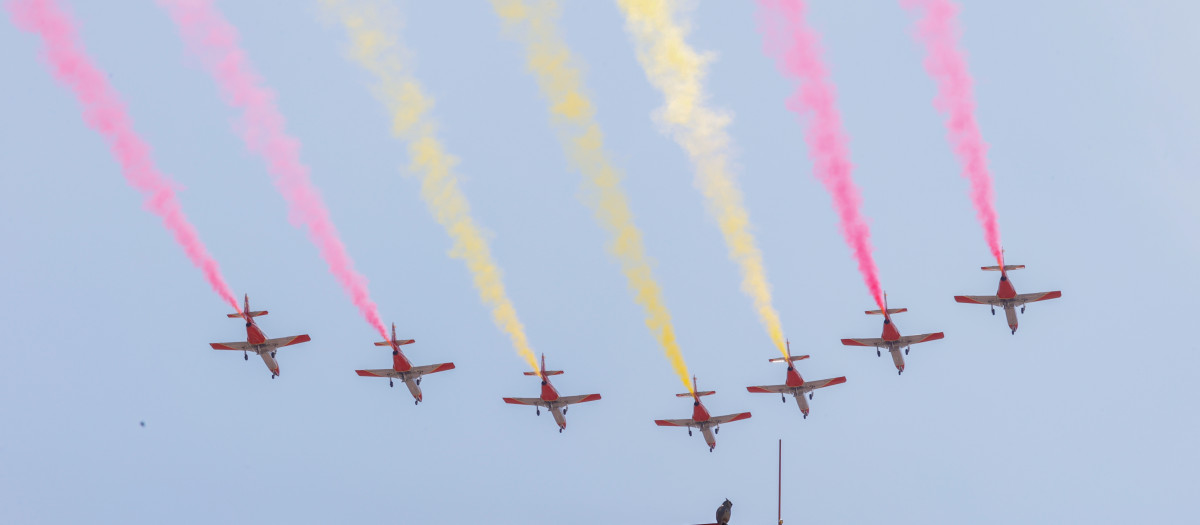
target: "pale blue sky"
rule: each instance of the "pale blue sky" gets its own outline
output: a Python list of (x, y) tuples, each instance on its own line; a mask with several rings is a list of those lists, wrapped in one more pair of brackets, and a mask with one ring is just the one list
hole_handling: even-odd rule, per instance
[(387, 365), (388, 358), (301, 231), (293, 227), (260, 159), (248, 153), (230, 127), (235, 118), (154, 2), (71, 2), (87, 52), (112, 78), (161, 169), (177, 180), (183, 205), (238, 294), (249, 292), (269, 337), (309, 332), (314, 341), (280, 351), (282, 377), (272, 381), (261, 363), (207, 347), (245, 334), (123, 178), (104, 141), (83, 123), (74, 95), (54, 81), (40, 60), (36, 38), (1, 22), (0, 237), (5, 350), (0, 362), (0, 523), (115, 522), (700, 523), (729, 497), (737, 524), (774, 520), (776, 439), (785, 440), (784, 520), (835, 523), (1184, 522), (1192, 516), (1199, 468), (1195, 340), (1197, 182), (1199, 6), (1185, 2), (966, 2), (961, 18), (1009, 261), (1030, 267), (1012, 275), (1020, 292), (1062, 289), (1064, 299), (1031, 305), (1015, 337), (985, 308), (953, 303), (952, 295), (993, 293), (996, 275), (976, 270), (990, 261), (913, 38), (912, 16), (893, 2), (819, 2), (810, 5), (836, 85), (883, 282), (904, 333), (945, 330), (946, 340), (913, 347), (904, 376), (870, 350), (841, 347), (840, 337), (877, 337), (879, 322), (860, 313), (872, 305), (840, 237), (827, 193), (813, 177), (801, 128), (782, 103), (793, 88), (762, 52), (751, 2), (705, 2), (694, 11), (693, 46), (717, 54), (709, 75), (713, 105), (733, 112), (742, 186), (788, 335), (809, 379), (847, 375), (848, 383), (820, 391), (808, 420), (773, 396), (748, 394), (745, 386), (782, 382), (772, 346), (738, 287), (739, 277), (698, 194), (686, 157), (649, 117), (661, 101), (640, 70), (615, 4), (566, 1), (561, 23), (580, 58), (686, 354), (713, 414), (751, 410), (754, 418), (726, 426), (714, 454), (680, 429), (656, 428), (652, 419), (688, 417), (690, 407), (633, 301), (563, 154), (519, 44), (506, 36), (487, 2), (402, 2), (404, 34), (464, 183), (536, 351), (546, 353), (563, 395), (602, 392), (604, 399), (569, 412), (567, 432), (500, 397), (537, 395), (537, 384), (479, 302), (463, 264), (447, 256), (451, 242), (427, 212), (365, 73), (343, 57), (346, 35), (311, 3), (220, 2), (271, 87), (347, 246), (387, 320), (419, 342), (405, 350), (418, 365), (452, 359), (459, 369), (428, 378), (421, 407), (403, 390), (352, 372)]

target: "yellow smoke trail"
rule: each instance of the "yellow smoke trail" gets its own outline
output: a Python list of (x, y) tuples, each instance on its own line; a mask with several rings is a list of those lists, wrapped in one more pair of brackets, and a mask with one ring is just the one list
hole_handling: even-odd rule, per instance
[(594, 109), (584, 91), (581, 76), (569, 49), (559, 33), (555, 20), (557, 9), (553, 2), (542, 1), (533, 6), (520, 0), (492, 0), (496, 13), (519, 35), (526, 48), (528, 64), (535, 75), (543, 93), (550, 99), (551, 109), (566, 144), (570, 160), (585, 176), (588, 183), (589, 199), (599, 220), (612, 238), (610, 249), (616, 256), (638, 303), (644, 308), (647, 325), (663, 349), (682, 383), (692, 392), (688, 369), (681, 354), (669, 313), (653, 275), (627, 199), (620, 185), (621, 174), (612, 164), (604, 147), (603, 135), (594, 118)]
[(704, 81), (706, 58), (686, 44), (686, 30), (673, 20), (677, 7), (673, 0), (617, 0), (625, 19), (627, 27), (636, 44), (638, 58), (649, 80), (664, 95), (665, 105), (657, 111), (656, 117), (686, 151), (696, 170), (696, 180), (706, 199), (709, 210), (716, 218), (731, 257), (738, 265), (742, 274), (742, 289), (752, 300), (761, 322), (780, 351), (785, 353), (785, 343), (779, 315), (774, 307), (761, 252), (754, 237), (741, 192), (736, 183), (730, 160), (731, 139), (725, 130), (730, 118), (705, 106)]
[(392, 35), (398, 30), (398, 18), (385, 4), (367, 1), (322, 0), (323, 4), (335, 13), (351, 38), (351, 58), (370, 72), (376, 79), (375, 93), (386, 105), (393, 119), (393, 135), (410, 140), (411, 170), (421, 176), (421, 196), (438, 221), (453, 239), (452, 257), (461, 258), (466, 262), (483, 302), (491, 308), (493, 320), (509, 337), (514, 347), (534, 371), (538, 371), (538, 362), (529, 344), (524, 327), (506, 293), (499, 268), (479, 227), (471, 217), (469, 203), (460, 189), (453, 167), (457, 162), (435, 137), (433, 122), (429, 114), (434, 102), (424, 94), (405, 63), (406, 51)]

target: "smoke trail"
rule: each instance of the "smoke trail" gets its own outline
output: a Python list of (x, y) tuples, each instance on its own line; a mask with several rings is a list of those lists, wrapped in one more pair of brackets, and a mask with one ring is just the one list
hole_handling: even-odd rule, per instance
[(730, 138), (724, 129), (731, 119), (703, 105), (707, 95), (704, 89), (705, 59), (686, 43), (686, 30), (672, 19), (678, 7), (670, 0), (619, 0), (619, 5), (625, 17), (627, 26), (637, 45), (639, 61), (650, 80), (664, 95), (665, 104), (657, 113), (657, 118), (687, 152), (696, 172), (696, 181), (707, 201), (709, 211), (716, 217), (731, 258), (738, 264), (742, 274), (742, 290), (751, 297), (760, 320), (778, 349), (786, 355), (784, 338), (779, 315), (774, 306), (761, 252), (752, 233), (749, 217), (730, 165)]
[(108, 83), (107, 78), (91, 61), (79, 44), (73, 21), (53, 0), (27, 0), (5, 4), (16, 25), (22, 29), (40, 35), (45, 47), (44, 54), (58, 80), (71, 88), (84, 107), (85, 121), (108, 141), (113, 154), (117, 157), (127, 182), (146, 196), (145, 206), (162, 219), (164, 224), (195, 266), (201, 269), (212, 288), (238, 312), (241, 308), (220, 272), (217, 262), (211, 257), (194, 228), (185, 216), (168, 179), (153, 163), (149, 147), (134, 130), (131, 120), (113, 87)]
[(947, 125), (950, 138), (963, 165), (963, 176), (969, 180), (971, 185), (970, 195), (990, 249), (999, 264), (1003, 264), (1000, 234), (995, 208), (991, 176), (986, 163), (986, 145), (982, 138), (974, 112), (975, 103), (972, 92), (972, 80), (968, 71), (964, 54), (958, 48), (958, 39), (961, 32), (956, 16), (958, 8), (948, 0), (901, 0), (905, 7), (924, 12), (919, 24), (919, 37), (925, 43), (927, 54), (924, 66), (937, 83), (939, 93), (934, 103), (938, 109), (948, 114)]
[(529, 68), (533, 71), (543, 93), (549, 100), (551, 110), (571, 161), (585, 176), (590, 194), (588, 198), (597, 218), (612, 238), (609, 248), (617, 258), (636, 300), (644, 309), (646, 323), (667, 356), (679, 378), (689, 391), (693, 390), (686, 364), (681, 354), (670, 315), (658, 284), (655, 280), (627, 199), (620, 185), (621, 174), (612, 164), (604, 147), (602, 131), (594, 118), (594, 108), (584, 92), (578, 68), (555, 24), (556, 8), (552, 2), (542, 2), (533, 7), (520, 0), (493, 0), (492, 5), (499, 16), (517, 32), (525, 46)]
[(500, 270), (479, 227), (472, 218), (468, 201), (453, 170), (456, 160), (448, 154), (435, 135), (435, 126), (429, 114), (434, 102), (425, 95), (402, 57), (409, 55), (396, 38), (389, 36), (398, 30), (397, 16), (379, 2), (348, 2), (341, 0), (321, 0), (326, 7), (334, 10), (351, 39), (351, 57), (375, 77), (375, 93), (385, 104), (393, 119), (393, 132), (397, 137), (410, 140), (411, 170), (421, 175), (421, 196), (435, 217), (455, 242), (451, 256), (465, 260), (482, 301), (491, 309), (493, 320), (509, 337), (514, 347), (535, 372), (540, 368), (514, 306), (507, 295)]
[(287, 134), (284, 119), (274, 102), (274, 94), (267, 88), (244, 52), (238, 47), (236, 29), (206, 0), (159, 0), (167, 9), (193, 52), (200, 57), (213, 75), (230, 104), (243, 110), (243, 138), (250, 150), (264, 157), (278, 189), (288, 202), (293, 223), (302, 223), (332, 272), (365, 318), (385, 339), (389, 337), (368, 292), (366, 279), (354, 269), (353, 262), (344, 247), (316, 188), (309, 180), (309, 169), (299, 158), (299, 141)]
[(817, 35), (806, 26), (804, 16), (805, 6), (802, 0), (759, 0), (759, 24), (767, 53), (775, 56), (783, 73), (798, 80), (800, 85), (797, 91), (788, 101), (788, 107), (807, 123), (806, 138), (814, 164), (814, 172), (831, 194), (840, 222), (842, 234), (850, 248), (869, 291), (880, 308), (884, 307), (877, 269), (871, 253), (869, 228), (860, 211), (861, 198), (852, 177), (847, 141), (835, 103), (835, 90), (820, 56)]

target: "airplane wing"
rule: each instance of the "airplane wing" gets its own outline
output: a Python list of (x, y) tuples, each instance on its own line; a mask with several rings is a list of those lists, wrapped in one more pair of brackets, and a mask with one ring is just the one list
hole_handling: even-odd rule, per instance
[(372, 369), (368, 370), (356, 370), (356, 372), (359, 376), (368, 377), (398, 377), (398, 373), (392, 369)]
[(710, 423), (718, 425), (730, 422), (748, 419), (752, 416), (750, 412), (742, 412), (744, 413), (733, 414), (714, 417), (710, 419)]
[(530, 405), (538, 405), (544, 402), (539, 398), (515, 398), (507, 397), (503, 398), (504, 402), (511, 404)]
[(419, 375), (424, 375), (454, 369), (455, 367), (454, 363), (441, 363), (438, 364), (414, 367), (412, 369), (413, 372)]
[(311, 339), (309, 335), (305, 334), (303, 335), (293, 336), (271, 339), (266, 340), (263, 344), (269, 346), (280, 347), (292, 345), (310, 341)]
[(691, 419), (670, 419), (668, 420), (655, 420), (656, 425), (661, 426), (688, 427), (692, 426), (696, 426), (696, 422)]
[(896, 341), (896, 346), (906, 346), (919, 343), (942, 339), (944, 338), (944, 332), (937, 332), (939, 333), (924, 334), (909, 336), (904, 336)]
[(254, 346), (246, 342), (230, 342), (226, 343), (210, 343), (210, 345), (213, 349), (220, 350), (231, 350), (246, 351), (253, 350)]
[(846, 382), (845, 376), (837, 377), (838, 378), (825, 379), (814, 381), (809, 381), (805, 382), (804, 386), (812, 390), (844, 383)]
[(862, 339), (842, 339), (841, 341), (843, 345), (850, 346), (862, 346), (869, 347), (886, 346), (888, 342), (881, 338), (864, 338)]
[(1021, 304), (1059, 298), (1062, 296), (1061, 291), (1051, 291), (1053, 292), (1048, 292), (1024, 294), (1019, 294), (1013, 298), (1014, 300)]
[(565, 405), (570, 405), (585, 402), (595, 401), (601, 399), (601, 394), (591, 394), (589, 395), (581, 395), (560, 397), (558, 401)]
[(755, 386), (747, 387), (747, 391), (754, 393), (779, 393), (786, 392), (790, 388), (786, 385), (767, 385), (765, 386)]
[(1004, 301), (997, 296), (955, 296), (955, 301), (960, 303), (971, 304), (978, 304), (999, 305)]

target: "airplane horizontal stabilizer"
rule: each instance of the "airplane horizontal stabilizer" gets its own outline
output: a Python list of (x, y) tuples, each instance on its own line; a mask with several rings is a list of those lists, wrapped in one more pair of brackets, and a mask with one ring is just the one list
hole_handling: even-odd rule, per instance
[[(563, 374), (562, 370), (546, 370), (542, 372), (545, 376), (559, 375)], [(524, 372), (523, 374), (527, 376), (537, 376), (540, 374), (537, 372)]]
[[(899, 308), (897, 309), (890, 309), (886, 310), (888, 315), (902, 313), (907, 312), (907, 308)], [(879, 310), (871, 310), (864, 313), (870, 315), (883, 315), (883, 311)]]
[[(715, 391), (700, 391), (695, 393), (696, 396), (706, 396), (715, 394)], [(676, 397), (691, 397), (694, 395), (691, 393), (681, 393), (676, 395)]]
[(981, 270), (986, 271), (1009, 271), (1013, 270), (1024, 269), (1026, 265), (1006, 265), (1002, 267), (998, 266), (989, 266), (981, 267)]
[[(253, 311), (249, 312), (245, 312), (251, 317), (256, 317), (268, 314), (268, 311)], [(232, 314), (227, 314), (227, 317), (232, 318), (242, 318), (244, 314), (240, 313), (234, 313)]]
[[(411, 344), (416, 341), (412, 339), (406, 339), (404, 340), (396, 340), (397, 345), (404, 345)], [(391, 346), (391, 341), (383, 341), (374, 343), (375, 346)]]
[[(789, 361), (793, 362), (809, 358), (809, 355), (803, 355), (799, 356), (791, 356)], [(777, 363), (781, 363), (785, 362), (785, 358), (771, 358), (768, 362)]]

